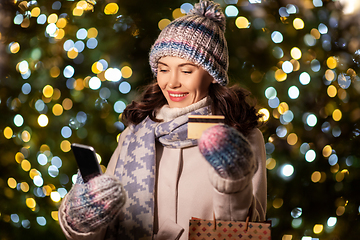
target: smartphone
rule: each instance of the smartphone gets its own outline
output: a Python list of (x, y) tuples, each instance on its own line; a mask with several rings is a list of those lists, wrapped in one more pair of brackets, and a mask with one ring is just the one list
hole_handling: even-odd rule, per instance
[(87, 182), (92, 178), (98, 175), (102, 174), (102, 173), (96, 154), (95, 149), (91, 146), (75, 143), (71, 143), (71, 147), (84, 182)]

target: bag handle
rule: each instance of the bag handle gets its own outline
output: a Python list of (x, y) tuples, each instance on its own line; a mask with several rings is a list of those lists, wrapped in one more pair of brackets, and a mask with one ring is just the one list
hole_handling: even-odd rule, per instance
[[(248, 214), (245, 221), (245, 230), (243, 231), (247, 232), (249, 226), (251, 211), (249, 208)], [(213, 218), (214, 226), (214, 230), (216, 230), (217, 225), (215, 216), (215, 212), (213, 210)]]

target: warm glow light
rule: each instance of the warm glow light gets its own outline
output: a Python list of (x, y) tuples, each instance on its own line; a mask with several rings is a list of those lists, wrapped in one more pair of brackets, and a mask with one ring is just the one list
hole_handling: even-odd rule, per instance
[(72, 100), (68, 98), (65, 98), (62, 103), (62, 105), (65, 111), (66, 110), (70, 110), (72, 108), (73, 104)]
[(241, 16), (237, 18), (235, 22), (235, 25), (240, 29), (249, 28), (249, 22), (247, 18), (242, 16)]
[(283, 114), (289, 110), (289, 107), (287, 103), (285, 102), (283, 102), (279, 104), (278, 108), (277, 108), (279, 113), (282, 114)]
[(13, 134), (13, 130), (9, 127), (5, 127), (4, 132), (3, 130), (4, 137), (8, 139), (12, 138)]
[(342, 112), (338, 109), (334, 110), (334, 112), (332, 114), (332, 118), (333, 116), (334, 121), (340, 121), (342, 117)]
[(304, 28), (304, 24), (305, 25), (303, 20), (299, 18), (295, 18), (293, 21), (293, 25), (296, 30), (299, 30)]
[(21, 163), (21, 168), (25, 171), (29, 171), (31, 168), (31, 163), (27, 160), (23, 160)]
[(275, 198), (273, 202), (273, 207), (277, 209), (281, 207), (283, 204), (283, 199), (279, 198)]
[(61, 150), (64, 152), (69, 152), (71, 149), (71, 143), (67, 140), (63, 140), (60, 145)]
[(268, 121), (270, 116), (270, 112), (267, 110), (269, 109), (263, 108), (259, 110), (258, 113), (263, 115), (260, 119), (260, 121), (264, 122)]
[(20, 49), (20, 44), (18, 42), (14, 42), (10, 44), (10, 52), (14, 54), (18, 52)]
[(328, 67), (331, 69), (333, 69), (337, 67), (337, 61), (335, 57), (329, 57), (326, 62)]
[(44, 127), (46, 127), (47, 126), (49, 121), (47, 116), (45, 114), (41, 114), (38, 118), (38, 121), (37, 119), (39, 126)]
[(268, 158), (266, 161), (266, 168), (269, 170), (271, 170), (275, 168), (276, 164), (276, 160), (272, 158)]
[(119, 9), (119, 6), (115, 3), (110, 3), (106, 5), (104, 11), (105, 14), (108, 15), (112, 15), (117, 13)]
[(39, 7), (34, 7), (31, 11), (31, 17), (38, 17), (40, 15), (41, 11)]
[(285, 81), (287, 78), (287, 74), (281, 69), (279, 69), (275, 71), (275, 79), (279, 82)]
[(291, 145), (295, 145), (297, 143), (298, 139), (297, 135), (294, 133), (292, 133), (288, 135), (287, 140), (288, 144)]
[(181, 17), (186, 15), (180, 11), (182, 10), (180, 8), (176, 8), (172, 13), (173, 18), (175, 19)]
[(75, 59), (78, 55), (78, 51), (77, 49), (73, 47), (73, 48), (70, 49), (67, 53), (68, 58), (71, 59)]
[(61, 18), (57, 21), (56, 26), (59, 28), (65, 28), (67, 24), (67, 20), (65, 18)]
[(327, 145), (323, 148), (322, 153), (324, 157), (329, 157), (331, 155), (332, 151), (332, 147), (329, 145)]
[(57, 78), (60, 74), (60, 69), (56, 66), (55, 66), (51, 68), (50, 71), (50, 76), (53, 78)]
[(7, 179), (9, 180), (7, 182), (9, 187), (13, 189), (16, 188), (17, 184), (17, 181), (13, 178), (12, 177)]
[(36, 206), (36, 202), (34, 198), (27, 198), (26, 201), (26, 206), (30, 208), (35, 208)]
[(51, 213), (51, 217), (56, 221), (58, 221), (58, 211), (52, 211)]
[(43, 89), (43, 95), (47, 98), (53, 97), (52, 96), (54, 92), (53, 87), (50, 85), (46, 85)]
[(29, 142), (31, 138), (31, 137), (30, 133), (26, 130), (24, 130), (21, 134), (21, 139), (25, 142)]
[(62, 105), (58, 104), (55, 104), (52, 109), (52, 111), (55, 116), (59, 116), (63, 113), (63, 109)]
[(316, 234), (320, 234), (323, 230), (323, 225), (321, 224), (316, 224), (313, 229), (313, 232)]
[(93, 27), (93, 28), (88, 29), (87, 33), (87, 37), (90, 38), (96, 38), (98, 34), (98, 30), (97, 29)]
[(318, 29), (313, 28), (310, 32), (311, 35), (316, 39), (320, 39), (321, 35)]
[(121, 70), (122, 76), (124, 78), (129, 78), (131, 77), (133, 72), (132, 73), (132, 69), (128, 66), (124, 66)]
[(168, 19), (163, 19), (159, 21), (158, 24), (158, 28), (161, 30), (163, 30), (171, 21)]
[(335, 77), (335, 74), (332, 70), (328, 69), (327, 71), (326, 69), (325, 76), (326, 80), (329, 81), (333, 81)]
[(50, 14), (47, 20), (47, 21), (49, 24), (52, 23), (56, 23), (58, 19), (58, 18), (57, 14), (53, 13), (54, 14)]
[(292, 58), (296, 59), (297, 60), (301, 58), (302, 57), (302, 53), (300, 49), (296, 47), (293, 47), (291, 50), (290, 55), (291, 53)]
[(337, 90), (335, 86), (334, 85), (330, 85), (327, 89), (327, 93), (329, 97), (335, 97), (337, 93)]
[(315, 171), (311, 176), (311, 178), (312, 182), (316, 183), (320, 181), (321, 177), (321, 173), (317, 171)]

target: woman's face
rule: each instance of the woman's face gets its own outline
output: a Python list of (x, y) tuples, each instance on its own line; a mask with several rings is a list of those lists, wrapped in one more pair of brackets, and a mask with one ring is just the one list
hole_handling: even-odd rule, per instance
[(192, 62), (176, 57), (168, 57), (162, 57), (158, 62), (157, 82), (163, 93), (168, 103), (170, 108), (182, 108), (197, 102), (207, 96), (209, 85), (216, 81), (201, 67), (196, 65)]

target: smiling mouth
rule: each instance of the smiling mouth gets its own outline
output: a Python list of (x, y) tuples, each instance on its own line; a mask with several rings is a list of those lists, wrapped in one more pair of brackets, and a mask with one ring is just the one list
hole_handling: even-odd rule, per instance
[(187, 93), (179, 94), (169, 93), (169, 95), (170, 97), (179, 98), (183, 97), (187, 95)]

